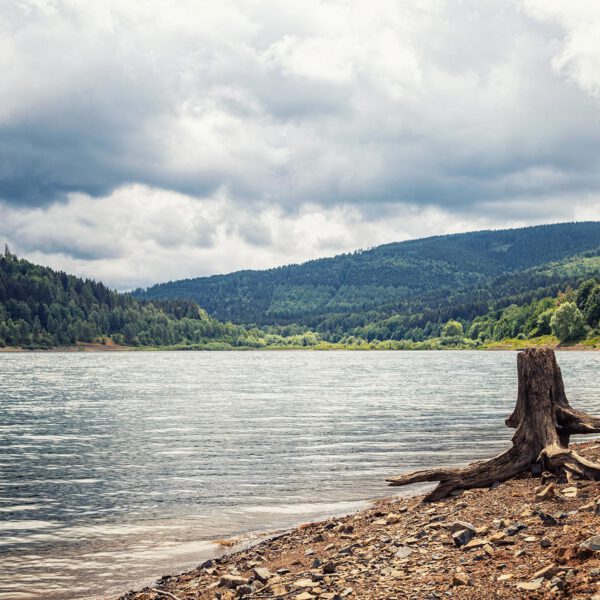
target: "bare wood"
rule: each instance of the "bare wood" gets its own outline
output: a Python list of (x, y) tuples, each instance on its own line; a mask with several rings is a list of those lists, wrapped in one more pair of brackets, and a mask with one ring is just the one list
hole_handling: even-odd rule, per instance
[(439, 482), (438, 487), (425, 497), (425, 501), (433, 501), (443, 498), (455, 490), (489, 486), (497, 482), (505, 481), (531, 469), (532, 464), (542, 462), (543, 470), (555, 473), (563, 472), (587, 479), (600, 479), (600, 464), (592, 463), (568, 448), (570, 435), (575, 434), (600, 432), (600, 419), (571, 408), (565, 393), (562, 376), (553, 350), (548, 348), (531, 348), (517, 354), (518, 396), (514, 411), (506, 420), (506, 425), (516, 429), (510, 449), (490, 460), (477, 462), (462, 468), (448, 468), (423, 470), (405, 474), (385, 480), (392, 486), (401, 486), (421, 482)]
[(177, 596), (169, 592), (161, 590), (154, 588), (150, 588), (152, 592), (156, 593), (158, 595), (164, 596), (169, 598), (172, 600), (179, 600), (181, 599)]

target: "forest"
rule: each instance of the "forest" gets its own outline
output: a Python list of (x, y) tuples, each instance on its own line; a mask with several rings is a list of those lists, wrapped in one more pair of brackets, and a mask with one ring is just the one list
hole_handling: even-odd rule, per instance
[(0, 259), (0, 346), (13, 346), (27, 348), (46, 348), (72, 346), (78, 343), (110, 343), (134, 347), (196, 347), (210, 349), (249, 348), (260, 346), (259, 339), (267, 339), (274, 344), (306, 345), (305, 336), (292, 333), (284, 340), (278, 334), (268, 334), (251, 328), (222, 323), (211, 317), (193, 301), (180, 299), (147, 301), (137, 300), (128, 294), (120, 294), (95, 281), (82, 279), (19, 259), (6, 248)]
[(450, 318), (470, 319), (494, 309), (555, 295), (568, 285), (575, 286), (587, 277), (600, 271), (600, 222), (547, 225), (500, 231), (486, 231), (433, 237), (379, 246), (371, 249), (262, 271), (242, 271), (230, 274), (169, 282), (133, 292), (135, 297), (142, 299), (184, 298), (194, 300), (215, 318), (240, 324), (270, 325), (300, 324), (336, 340), (348, 334), (374, 338), (412, 339), (430, 335)]
[[(178, 293), (178, 284), (167, 284), (131, 294), (118, 293), (97, 282), (86, 280), (17, 258), (7, 247), (0, 259), (0, 346), (51, 348), (85, 343), (114, 344), (135, 348), (212, 349), (280, 348), (353, 349), (425, 349), (511, 347), (544, 343), (552, 345), (578, 343), (600, 347), (600, 223), (579, 223), (431, 238), (269, 271), (245, 272), (186, 282), (215, 282), (213, 303), (218, 301), (224, 308), (210, 313), (196, 303), (193, 294)], [(268, 279), (287, 282), (271, 285), (271, 292), (266, 291)], [(576, 242), (567, 234), (577, 234)]]

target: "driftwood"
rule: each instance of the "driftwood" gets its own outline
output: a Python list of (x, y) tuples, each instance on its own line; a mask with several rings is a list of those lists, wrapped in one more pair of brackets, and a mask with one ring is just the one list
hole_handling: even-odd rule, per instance
[(150, 588), (151, 591), (160, 596), (164, 596), (169, 598), (172, 600), (179, 600), (181, 599), (177, 596), (169, 592), (157, 589), (158, 588)]
[(532, 348), (520, 352), (517, 357), (518, 375), (518, 396), (515, 409), (504, 423), (508, 426), (516, 429), (510, 449), (490, 460), (477, 462), (462, 468), (443, 468), (411, 472), (386, 480), (393, 486), (401, 486), (421, 482), (439, 482), (438, 486), (426, 496), (425, 501), (436, 501), (448, 495), (455, 490), (489, 486), (512, 478), (526, 472), (540, 473), (544, 471), (587, 479), (600, 479), (600, 464), (591, 462), (582, 457), (568, 447), (570, 435), (600, 433), (600, 419), (571, 408), (565, 394), (561, 372), (552, 349), (545, 348), (541, 349)]

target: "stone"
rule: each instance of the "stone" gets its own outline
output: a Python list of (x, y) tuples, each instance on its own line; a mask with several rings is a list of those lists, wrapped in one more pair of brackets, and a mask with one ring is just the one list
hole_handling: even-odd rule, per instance
[(536, 494), (535, 499), (539, 501), (549, 499), (555, 497), (555, 487), (556, 487), (554, 483), (549, 483), (540, 491)]
[(474, 529), (464, 529), (456, 531), (452, 534), (452, 538), (456, 547), (460, 547), (466, 545), (469, 541), (473, 539), (475, 535)]
[(506, 535), (511, 536), (513, 536), (517, 534), (520, 530), (517, 526), (509, 526), (505, 531)]
[(463, 546), (463, 550), (469, 550), (479, 548), (481, 548), (488, 544), (489, 544), (489, 540), (484, 539), (480, 538), (474, 538), (465, 545)]
[(463, 530), (469, 530), (476, 534), (476, 530), (475, 526), (468, 522), (464, 521), (453, 521), (449, 526), (450, 532), (453, 533)]
[(507, 581), (513, 578), (513, 575), (511, 574), (502, 574), (504, 575), (500, 575), (497, 579), (498, 582), (502, 582)]
[(322, 572), (325, 574), (331, 574), (335, 572), (336, 570), (336, 564), (331, 561), (326, 562), (322, 567)]
[(255, 567), (252, 572), (255, 578), (259, 580), (261, 583), (265, 583), (272, 577), (272, 573), (267, 568), (261, 567)]
[(529, 518), (533, 516), (534, 514), (534, 512), (531, 507), (528, 506), (523, 510), (519, 516), (521, 517), (519, 518)]
[(243, 577), (231, 574), (226, 574), (221, 576), (219, 584), (222, 587), (230, 588), (231, 589), (235, 589), (243, 585), (248, 584), (248, 580)]
[(531, 582), (522, 582), (518, 583), (516, 587), (521, 590), (528, 591), (534, 591), (539, 590), (542, 586), (542, 582), (540, 581), (533, 581)]
[(562, 495), (568, 498), (573, 498), (577, 497), (578, 492), (578, 488), (576, 487), (567, 487), (569, 488), (564, 488), (562, 491)]
[(295, 596), (295, 600), (312, 600), (316, 597), (315, 596), (307, 592), (303, 592)]
[(531, 579), (536, 580), (540, 578), (545, 579), (549, 579), (553, 577), (557, 571), (556, 565), (552, 564), (539, 570), (532, 575)]
[(452, 587), (461, 586), (461, 585), (465, 585), (465, 586), (470, 584), (470, 580), (469, 576), (465, 573), (461, 572), (458, 572), (454, 574), (452, 582)]
[(401, 559), (406, 558), (411, 555), (414, 551), (412, 548), (406, 546), (402, 546), (396, 551), (395, 556), (396, 558), (400, 558)]
[(555, 526), (559, 525), (559, 521), (554, 517), (542, 511), (536, 511), (536, 513), (542, 521), (545, 526)]
[(588, 553), (596, 552), (600, 551), (600, 535), (596, 535), (589, 538), (585, 540), (579, 544), (579, 550)]
[(552, 545), (552, 541), (548, 538), (543, 538), (540, 542), (541, 547), (546, 548), (551, 547)]
[(236, 590), (235, 596), (238, 598), (245, 596), (246, 596), (253, 593), (254, 589), (252, 586), (245, 584), (243, 585), (238, 587)]
[(295, 587), (300, 588), (311, 587), (311, 588), (316, 584), (311, 580), (313, 579), (311, 579), (305, 578), (294, 581), (292, 585)]

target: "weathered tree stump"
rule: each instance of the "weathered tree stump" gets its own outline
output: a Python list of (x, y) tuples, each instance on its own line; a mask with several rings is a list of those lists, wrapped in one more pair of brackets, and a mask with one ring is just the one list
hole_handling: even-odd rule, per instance
[(554, 351), (548, 348), (532, 348), (520, 352), (517, 357), (518, 375), (518, 396), (515, 409), (505, 422), (508, 427), (516, 428), (510, 449), (490, 460), (477, 462), (462, 468), (444, 468), (418, 471), (387, 479), (391, 486), (402, 486), (419, 482), (439, 482), (438, 486), (426, 496), (425, 501), (437, 501), (455, 490), (490, 486), (497, 482), (505, 481), (525, 472), (531, 472), (534, 465), (541, 466), (542, 470), (558, 474), (564, 473), (586, 479), (600, 479), (600, 464), (590, 462), (568, 448), (570, 435), (575, 434), (600, 433), (600, 418), (596, 418), (571, 408), (565, 394), (561, 371), (557, 364)]

